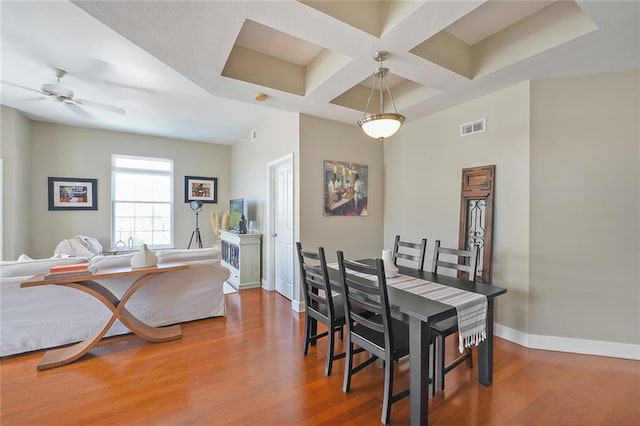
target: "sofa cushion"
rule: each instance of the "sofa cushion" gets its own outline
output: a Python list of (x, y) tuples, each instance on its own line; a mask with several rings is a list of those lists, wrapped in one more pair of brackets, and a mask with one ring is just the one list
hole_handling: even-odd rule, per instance
[(90, 263), (95, 266), (98, 270), (102, 270), (110, 268), (115, 268), (131, 266), (131, 259), (135, 253), (124, 253), (126, 254), (112, 255), (101, 255), (95, 256), (91, 258)]
[(97, 239), (81, 235), (78, 235), (70, 239), (64, 239), (58, 244), (54, 250), (54, 254), (59, 254), (73, 256), (80, 256), (89, 258), (102, 253), (103, 247)]
[(0, 262), (0, 277), (7, 277), (30, 276), (47, 273), (52, 266), (89, 262), (88, 259), (84, 257), (68, 257), (66, 258), (38, 259), (19, 261), (6, 261)]
[(221, 258), (221, 251), (217, 248), (204, 248), (200, 249), (172, 249), (160, 250), (156, 252), (159, 263), (164, 263), (187, 262), (201, 260), (213, 260)]

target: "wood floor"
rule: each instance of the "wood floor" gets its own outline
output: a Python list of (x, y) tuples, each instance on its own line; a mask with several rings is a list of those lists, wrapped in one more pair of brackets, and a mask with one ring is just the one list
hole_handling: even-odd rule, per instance
[[(43, 352), (4, 358), (1, 362), (0, 425), (296, 425), (380, 425), (383, 374), (376, 363), (354, 376), (351, 393), (345, 394), (341, 391), (344, 360), (339, 360), (334, 367), (334, 374), (328, 378), (323, 375), (325, 343), (321, 343), (304, 358), (302, 354), (304, 316), (290, 310), (290, 302), (276, 294), (256, 289), (227, 295), (228, 317), (185, 323), (183, 339), (164, 343), (148, 343), (132, 335), (107, 339), (78, 362), (38, 373), (35, 367)], [(527, 349), (496, 337), (494, 383), (491, 388), (477, 384), (477, 371), (459, 367), (446, 376), (446, 391), (429, 401), (429, 423), (439, 425), (640, 425), (640, 362), (634, 361)], [(409, 400), (405, 399), (392, 406), (391, 424), (406, 425), (409, 419)], [(398, 364), (396, 390), (408, 384), (408, 361)], [(453, 354), (455, 343), (452, 339), (447, 352)]]

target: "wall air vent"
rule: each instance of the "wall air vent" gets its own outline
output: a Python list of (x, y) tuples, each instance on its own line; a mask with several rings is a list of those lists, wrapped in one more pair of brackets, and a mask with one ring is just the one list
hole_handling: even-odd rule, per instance
[(461, 125), (460, 128), (460, 136), (465, 136), (477, 133), (486, 131), (486, 118)]

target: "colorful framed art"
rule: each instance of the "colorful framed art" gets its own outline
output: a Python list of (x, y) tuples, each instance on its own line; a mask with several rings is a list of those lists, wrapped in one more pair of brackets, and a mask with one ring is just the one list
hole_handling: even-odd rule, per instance
[(203, 203), (217, 203), (217, 178), (192, 176), (185, 176), (185, 199), (185, 203), (189, 203), (192, 201), (200, 201)]
[(48, 177), (48, 210), (97, 210), (97, 179), (55, 177)]

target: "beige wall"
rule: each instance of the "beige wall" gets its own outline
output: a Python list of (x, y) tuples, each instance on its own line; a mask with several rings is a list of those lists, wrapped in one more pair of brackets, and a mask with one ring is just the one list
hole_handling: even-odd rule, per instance
[(640, 71), (629, 72), (538, 81), (532, 83), (531, 107), (531, 172), (530, 333), (535, 334), (640, 344), (640, 127)]
[(2, 192), (3, 196), (2, 209), (2, 260), (10, 260), (15, 259), (21, 254), (29, 251), (29, 239), (31, 232), (31, 228), (29, 224), (29, 212), (33, 205), (33, 200), (30, 194), (32, 179), (30, 164), (31, 145), (30, 140), (30, 121), (18, 111), (8, 107), (2, 106), (0, 111), (1, 121), (1, 131), (0, 156), (3, 160)]
[[(300, 182), (301, 198), (300, 215), (301, 219), (300, 240), (305, 248), (313, 250), (320, 246), (324, 246), (328, 261), (336, 260), (336, 250), (342, 250), (347, 258), (380, 257), (382, 246), (382, 232), (384, 220), (384, 182), (383, 147), (381, 143), (368, 137), (355, 124), (345, 124), (301, 114)], [(366, 190), (368, 200), (368, 216), (356, 217), (337, 216), (327, 217), (323, 216), (324, 204), (324, 177), (323, 160), (336, 160), (368, 165), (368, 186)]]
[[(249, 137), (236, 142), (231, 146), (231, 198), (244, 198), (248, 206), (248, 220), (256, 220), (263, 236), (262, 247), (262, 278), (268, 280), (267, 273), (267, 245), (270, 239), (267, 235), (267, 221), (268, 164), (288, 154), (294, 154), (294, 207), (295, 211), (294, 224), (294, 239), (297, 241), (300, 221), (298, 216), (299, 194), (298, 190), (299, 162), (299, 114), (270, 109), (265, 119), (256, 125), (256, 141), (251, 143)], [(299, 289), (294, 286), (294, 300), (299, 300)]]
[(267, 118), (256, 126), (256, 142), (250, 142), (249, 136), (231, 145), (231, 183), (230, 190), (231, 198), (244, 198), (249, 204), (249, 215), (248, 220), (257, 220), (262, 233), (265, 231), (267, 187), (267, 164), (290, 153), (294, 153), (296, 158), (294, 162), (297, 163), (299, 140), (298, 114), (274, 110), (269, 110)]
[[(294, 192), (296, 213), (294, 239), (310, 247), (325, 246), (330, 259), (335, 259), (335, 251), (342, 248), (348, 256), (377, 256), (382, 248), (383, 203), (383, 178), (382, 145), (365, 137), (355, 125), (348, 125), (328, 120), (273, 110), (267, 120), (256, 126), (257, 140), (251, 144), (247, 138), (237, 142), (232, 146), (231, 164), (232, 176), (232, 198), (242, 197), (250, 202), (249, 220), (257, 219), (263, 235), (263, 279), (267, 279), (266, 248), (269, 238), (264, 236), (266, 229), (267, 164), (290, 153), (294, 153)], [(323, 163), (325, 159), (343, 160), (369, 164), (369, 194), (377, 194), (369, 199), (369, 216), (357, 218), (349, 217), (323, 217)], [(294, 269), (295, 281), (293, 300), (295, 305), (302, 301), (299, 285), (297, 265)]]
[[(377, 255), (382, 247), (390, 248), (395, 233), (407, 239), (429, 238), (429, 259), (435, 238), (456, 246), (458, 231), (460, 172), (463, 167), (496, 164), (494, 283), (509, 290), (497, 302), (496, 322), (523, 334), (626, 343), (633, 345), (640, 343), (640, 128), (640, 72), (629, 72), (522, 83), (416, 121), (408, 121), (399, 133), (382, 144), (364, 137), (356, 126), (274, 110), (265, 122), (256, 124), (257, 141), (240, 140), (231, 147), (32, 122), (10, 108), (2, 107), (3, 211), (4, 258), (13, 259), (23, 251), (38, 257), (49, 256), (59, 240), (81, 233), (95, 235), (108, 244), (110, 216), (110, 154), (157, 155), (175, 159), (176, 246), (185, 247), (193, 227), (193, 212), (182, 204), (184, 174), (219, 177), (219, 205), (205, 207), (205, 211), (227, 209), (229, 198), (243, 197), (251, 203), (250, 219), (257, 219), (264, 235), (266, 228), (267, 163), (293, 152), (295, 173), (296, 239), (308, 246), (324, 245), (332, 258), (337, 247), (356, 257)], [(370, 193), (380, 193), (380, 198), (370, 198), (370, 216), (363, 218), (326, 218), (322, 216), (322, 162), (325, 158), (361, 162), (370, 165)], [(46, 176), (98, 177), (98, 212), (48, 212)], [(459, 138), (460, 124), (487, 117), (487, 132)], [(201, 223), (206, 246), (212, 241), (210, 225)], [(25, 189), (17, 182), (28, 182), (29, 197), (15, 197)]]
[[(115, 132), (36, 122), (31, 122), (32, 154), (30, 160), (31, 180), (29, 222), (31, 231), (29, 241), (28, 254), (37, 257), (49, 257), (60, 240), (80, 234), (97, 237), (104, 247), (108, 248), (110, 243), (111, 203), (111, 153), (169, 158), (174, 160), (174, 220), (175, 228), (174, 235), (175, 247), (186, 248), (195, 225), (195, 216), (184, 200), (184, 175), (218, 177), (218, 204), (205, 204), (200, 217), (200, 229), (204, 246), (213, 245), (213, 233), (209, 218), (210, 212), (228, 204), (230, 175), (229, 169), (230, 153), (229, 146)], [(48, 176), (92, 178), (98, 178), (98, 211), (48, 211), (47, 196), (47, 180)]]
[[(468, 167), (496, 164), (493, 266), (493, 284), (508, 288), (508, 293), (497, 300), (496, 322), (521, 330), (527, 330), (529, 294), (528, 266), (529, 246), (529, 83), (522, 83), (416, 121), (408, 121), (396, 135), (384, 142), (385, 188), (384, 227), (385, 248), (392, 248), (394, 235), (399, 234), (403, 239), (417, 241), (428, 238), (428, 253), (425, 268), (430, 268), (433, 244), (439, 238), (445, 246), (457, 248), (460, 201), (461, 169)], [(487, 117), (487, 132), (463, 137), (459, 136), (459, 125)]]

